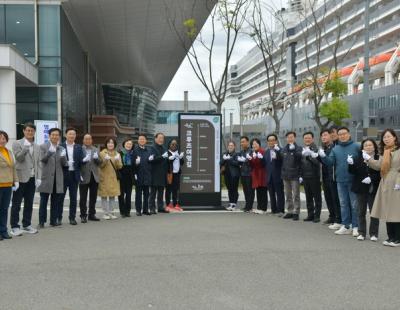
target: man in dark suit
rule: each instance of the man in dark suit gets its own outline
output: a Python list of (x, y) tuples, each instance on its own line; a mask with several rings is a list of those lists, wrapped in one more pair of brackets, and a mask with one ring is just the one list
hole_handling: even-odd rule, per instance
[(281, 218), (284, 214), (285, 201), (284, 194), (284, 187), (281, 175), (282, 165), (282, 157), (280, 153), (280, 147), (278, 144), (278, 138), (276, 134), (271, 134), (267, 136), (267, 143), (268, 147), (266, 150), (264, 157), (266, 165), (267, 173), (267, 180), (268, 188), (271, 204), (271, 210), (273, 214), (278, 214)]
[[(75, 128), (67, 128), (65, 132), (66, 136), (66, 142), (62, 144), (66, 151), (67, 164), (64, 168), (64, 193), (62, 201), (63, 203), (64, 201), (67, 189), (69, 190), (70, 205), (69, 210), (69, 221), (71, 225), (77, 225), (76, 219), (77, 199), (77, 195), (79, 183), (81, 180), (81, 174), (80, 172), (82, 164), (90, 161), (90, 154), (88, 155), (85, 154), (81, 146), (75, 143), (77, 132)], [(60, 208), (61, 211), (58, 217), (59, 224), (61, 223), (64, 209)]]

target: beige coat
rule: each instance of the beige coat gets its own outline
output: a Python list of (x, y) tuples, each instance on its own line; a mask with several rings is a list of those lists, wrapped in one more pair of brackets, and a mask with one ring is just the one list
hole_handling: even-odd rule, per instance
[[(375, 199), (371, 216), (384, 220), (388, 222), (400, 222), (400, 190), (394, 190), (395, 184), (400, 184), (400, 149), (392, 152), (391, 165), (390, 169), (386, 177), (381, 179), (377, 194)], [(383, 158), (382, 155), (379, 160), (369, 160), (370, 167), (376, 170), (380, 170)]]
[(18, 179), (16, 171), (14, 157), (11, 151), (7, 149), (11, 160), (11, 163), (8, 162), (5, 157), (4, 158), (1, 152), (0, 154), (0, 183), (13, 183), (18, 182)]
[[(101, 161), (100, 168), (100, 176), (98, 194), (101, 197), (114, 197), (120, 195), (120, 184), (113, 167), (110, 162), (111, 161), (114, 165), (114, 167), (118, 170), (122, 168), (122, 164), (121, 159), (116, 161), (114, 157), (117, 155), (117, 152), (110, 152), (105, 149), (100, 152), (100, 157)], [(110, 160), (106, 160), (105, 157), (108, 154), (111, 158)]]

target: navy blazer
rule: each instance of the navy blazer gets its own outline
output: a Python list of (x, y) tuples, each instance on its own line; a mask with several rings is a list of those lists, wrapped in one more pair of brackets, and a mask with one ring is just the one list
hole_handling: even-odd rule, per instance
[[(76, 182), (80, 182), (81, 180), (81, 176), (80, 172), (82, 164), (83, 164), (83, 160), (86, 154), (81, 145), (75, 143), (74, 146), (73, 154), (74, 166), (74, 178)], [(67, 161), (69, 161), (67, 148), (66, 143), (65, 141), (61, 146), (65, 148)], [(65, 176), (67, 171), (68, 173), (68, 165), (64, 167), (64, 174)]]
[(276, 159), (271, 160), (271, 149), (267, 148), (265, 153), (264, 156), (265, 165), (267, 172), (267, 183), (276, 183), (281, 181), (282, 179), (281, 172), (282, 174), (282, 158), (281, 153), (274, 150), (273, 150), (276, 154)]

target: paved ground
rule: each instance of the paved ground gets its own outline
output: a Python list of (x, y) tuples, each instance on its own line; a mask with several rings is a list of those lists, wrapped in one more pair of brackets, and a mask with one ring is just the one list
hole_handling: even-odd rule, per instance
[(386, 248), (380, 244), (368, 241), (360, 242), (349, 236), (336, 236), (323, 225), (284, 220), (271, 215), (261, 215), (217, 212), (207, 213), (166, 214), (149, 217), (122, 219), (97, 223), (80, 224), (76, 227), (65, 224), (60, 228), (46, 228), (37, 235), (20, 237), (0, 242), (0, 310), (61, 309), (65, 310), (140, 309), (308, 309), (400, 309), (399, 289), (400, 273), (400, 249)]

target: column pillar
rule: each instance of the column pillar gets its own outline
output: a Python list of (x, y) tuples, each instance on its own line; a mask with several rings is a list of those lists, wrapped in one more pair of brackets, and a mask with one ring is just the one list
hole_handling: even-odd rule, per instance
[(7, 132), (9, 139), (9, 143), (10, 143), (16, 140), (16, 86), (15, 71), (8, 69), (0, 69), (0, 129)]

